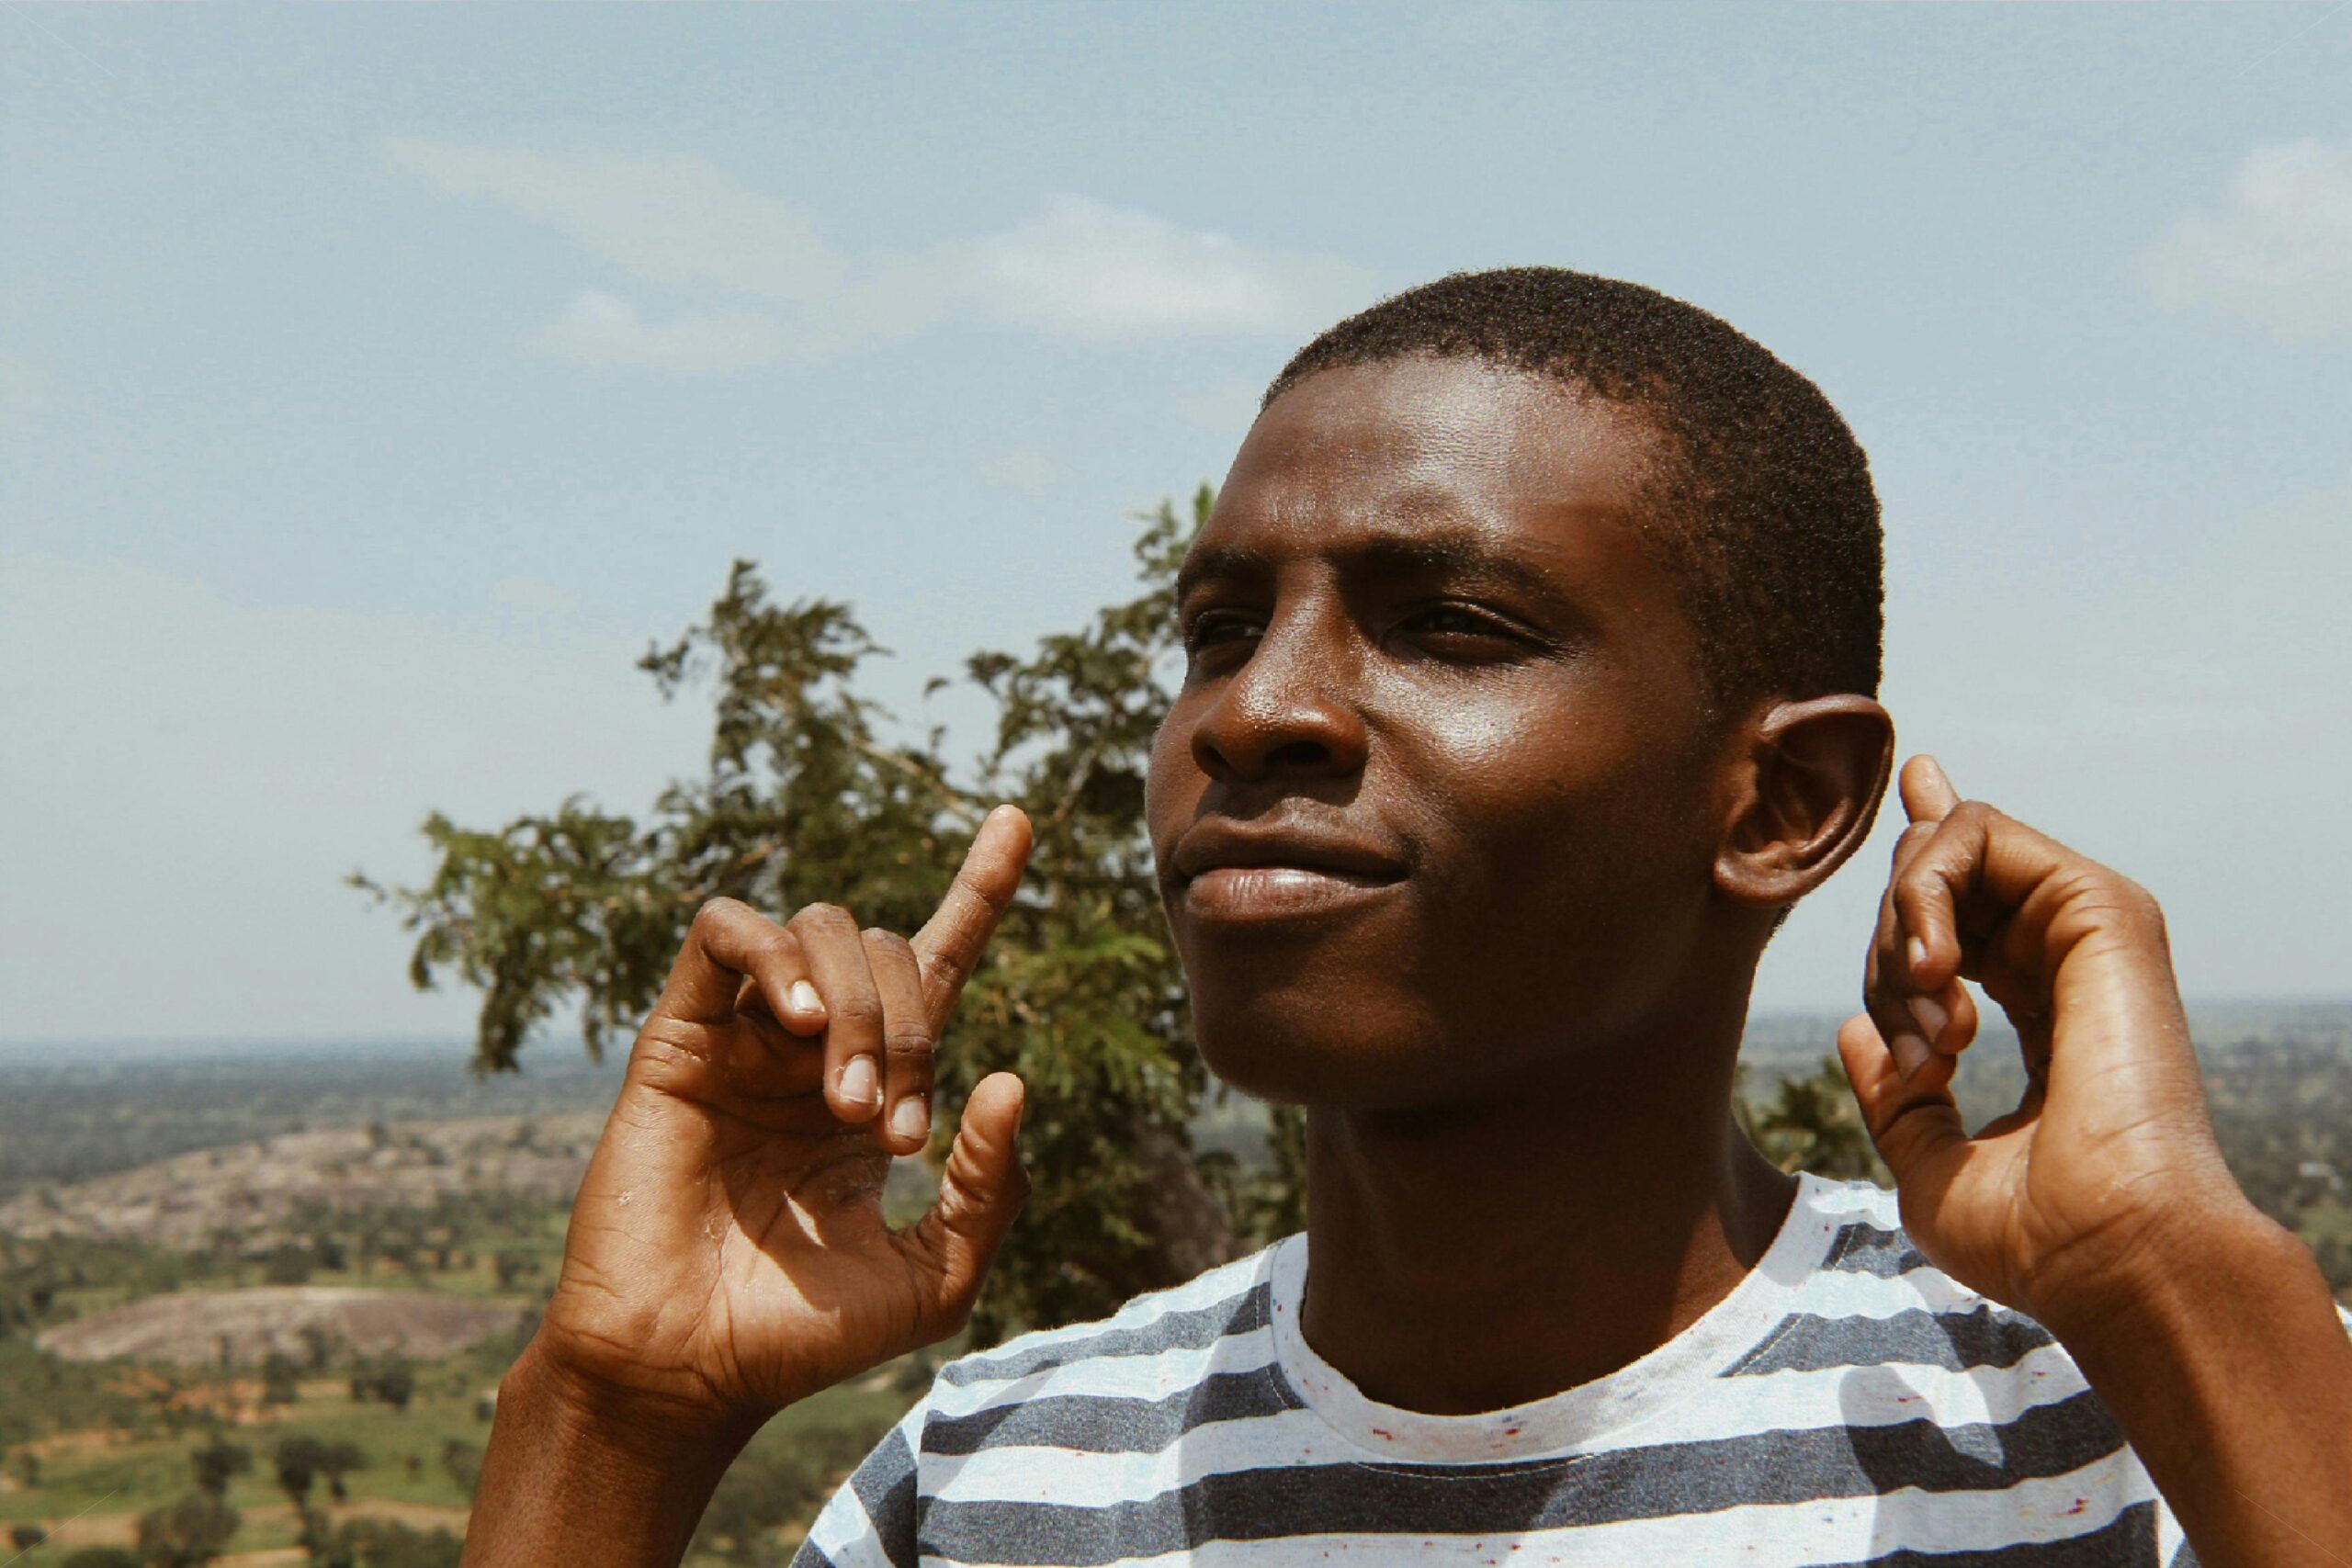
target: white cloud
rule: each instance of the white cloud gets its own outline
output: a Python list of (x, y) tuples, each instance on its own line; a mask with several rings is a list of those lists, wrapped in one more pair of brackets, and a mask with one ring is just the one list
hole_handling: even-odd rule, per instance
[(582, 363), (679, 370), (736, 370), (786, 355), (831, 353), (958, 321), (984, 321), (1088, 342), (1303, 332), (1320, 326), (1372, 294), (1366, 274), (1332, 256), (1258, 249), (1227, 236), (1074, 195), (1051, 196), (1035, 215), (992, 235), (944, 241), (912, 254), (858, 255), (831, 243), (816, 215), (741, 183), (702, 158), (568, 155), (394, 137), (380, 143), (382, 160), (451, 197), (492, 203), (560, 231), (597, 260), (664, 288), (744, 296), (752, 309), (647, 322), (629, 303), (603, 289), (583, 290), (541, 336), (545, 347)]
[(842, 286), (845, 264), (812, 215), (741, 183), (700, 157), (557, 155), (514, 148), (479, 147), (413, 138), (387, 138), (379, 146), (386, 163), (420, 177), (447, 197), (492, 202), (559, 230), (596, 256), (643, 278), (672, 285), (710, 284), (768, 299), (811, 302), (834, 297)]
[(2237, 317), (2289, 343), (2352, 337), (2352, 148), (2306, 140), (2255, 149), (2233, 172), (2222, 208), (2182, 217), (2143, 256), (2143, 278), (2154, 296), (2169, 309), (2209, 308)]
[(552, 355), (590, 366), (632, 367), (674, 372), (738, 371), (774, 362), (788, 349), (787, 333), (775, 319), (750, 312), (684, 316), (664, 322), (644, 322), (631, 303), (603, 290), (587, 289), (577, 295), (568, 308), (538, 335), (540, 345)]
[(1006, 453), (979, 464), (979, 476), (985, 483), (1034, 495), (1042, 493), (1059, 472), (1058, 465), (1044, 455), (1034, 451), (1022, 450)]
[(1178, 412), (1187, 421), (1204, 428), (1224, 434), (1238, 434), (1247, 431), (1256, 421), (1264, 389), (1263, 384), (1243, 379), (1238, 379), (1179, 399)]
[(944, 246), (932, 264), (949, 297), (960, 296), (989, 318), (1052, 333), (1090, 339), (1295, 332), (1323, 324), (1365, 295), (1363, 276), (1333, 257), (1255, 251), (1223, 234), (1183, 228), (1148, 214), (1119, 209), (1083, 197), (1052, 197), (1039, 214), (1001, 233), (967, 243)]

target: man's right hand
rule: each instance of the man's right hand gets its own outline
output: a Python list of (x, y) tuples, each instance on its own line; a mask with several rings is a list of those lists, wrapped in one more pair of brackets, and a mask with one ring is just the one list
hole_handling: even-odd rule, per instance
[(814, 904), (781, 925), (730, 899), (704, 906), (632, 1050), (624, 1085), (574, 1204), (560, 1281), (529, 1355), (605, 1410), (639, 1409), (663, 1426), (737, 1427), (958, 1329), (1027, 1190), (1015, 1144), (1024, 1090), (1012, 1074), (991, 1075), (970, 1094), (933, 1208), (915, 1225), (893, 1232), (880, 1204), (890, 1159), (927, 1145), (934, 1045), (1017, 885), (1031, 845), (1030, 823), (1017, 808), (1001, 806), (983, 824), (939, 910), (912, 940), (858, 927), (842, 908)]

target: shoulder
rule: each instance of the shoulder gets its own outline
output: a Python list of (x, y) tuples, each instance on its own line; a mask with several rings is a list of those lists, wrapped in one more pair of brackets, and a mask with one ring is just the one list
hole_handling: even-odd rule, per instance
[[(1182, 1284), (1137, 1296), (1108, 1317), (1026, 1334), (950, 1362), (941, 1370), (933, 1393), (934, 1402), (954, 1391), (1022, 1397), (1047, 1391), (1057, 1372), (1099, 1359), (1144, 1360), (1176, 1353), (1205, 1353), (1229, 1338), (1262, 1332), (1271, 1322), (1271, 1281), (1273, 1260), (1286, 1241), (1212, 1269)], [(969, 1397), (948, 1402), (968, 1405)]]
[(1903, 1228), (1895, 1193), (1863, 1181), (1831, 1181), (1807, 1177), (1791, 1224), (1804, 1222), (1822, 1234), (1816, 1263), (1796, 1285), (1790, 1310), (1770, 1337), (1748, 1351), (1734, 1371), (1894, 1366), (1931, 1368), (1979, 1381), (2012, 1374), (2048, 1376), (2048, 1363), (2065, 1359), (2053, 1336), (2036, 1321), (1963, 1285), (1929, 1262)]

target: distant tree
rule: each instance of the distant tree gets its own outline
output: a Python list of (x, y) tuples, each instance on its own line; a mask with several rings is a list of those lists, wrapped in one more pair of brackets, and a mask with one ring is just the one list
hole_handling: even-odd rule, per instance
[(271, 1453), (277, 1484), (299, 1512), (307, 1509), (309, 1497), (319, 1475), (323, 1472), (326, 1456), (325, 1447), (316, 1438), (296, 1434), (280, 1439)]
[[(997, 706), (994, 745), (972, 770), (950, 769), (939, 729), (909, 734), (860, 687), (863, 666), (881, 650), (845, 604), (817, 599), (777, 604), (752, 563), (738, 561), (707, 619), (639, 661), (668, 697), (706, 678), (715, 691), (716, 723), (707, 775), (672, 784), (642, 823), (575, 799), (492, 830), (467, 829), (436, 812), (424, 829), (439, 863), (424, 886), (387, 889), (352, 879), (393, 903), (417, 935), (410, 976), (422, 987), (451, 976), (481, 991), (474, 1064), (480, 1073), (511, 1070), (531, 1032), (576, 999), (589, 1054), (598, 1057), (649, 1009), (698, 905), (725, 894), (781, 916), (819, 899), (846, 905), (861, 921), (911, 933), (931, 913), (974, 827), (998, 799), (1023, 805), (1038, 831), (1025, 887), (967, 993), (940, 1060), (940, 1152), (966, 1093), (989, 1071), (1016, 1069), (1033, 1091), (1022, 1135), (1033, 1194), (974, 1317), (976, 1337), (1102, 1313), (1140, 1291), (1182, 1280), (1237, 1253), (1237, 1226), (1193, 1161), (1188, 1127), (1205, 1083), (1159, 901), (1142, 814), (1147, 756), (1180, 665), (1172, 574), (1213, 499), (1204, 486), (1184, 514), (1170, 502), (1149, 516), (1136, 548), (1146, 592), (1074, 631), (1042, 637), (1031, 654), (975, 653), (965, 671)], [(1264, 1194), (1277, 1213), (1295, 1217), (1296, 1195)]]
[(338, 1503), (349, 1500), (345, 1478), (352, 1472), (365, 1468), (369, 1461), (364, 1452), (349, 1440), (339, 1439), (323, 1444), (316, 1467), (317, 1472), (327, 1479), (331, 1498)]
[(1873, 1148), (1841, 1064), (1826, 1057), (1814, 1074), (1782, 1079), (1770, 1101), (1758, 1105), (1741, 1096), (1737, 1104), (1747, 1134), (1760, 1151), (1786, 1172), (1804, 1170), (1837, 1179), (1866, 1179), (1892, 1188), (1892, 1179)]
[(512, 1249), (501, 1249), (494, 1255), (493, 1264), (498, 1288), (503, 1291), (511, 1290), (524, 1278), (536, 1276), (541, 1272), (541, 1265), (537, 1258), (528, 1253)]
[(40, 1524), (28, 1521), (12, 1523), (8, 1529), (7, 1538), (11, 1545), (21, 1553), (28, 1552), (44, 1544), (48, 1539), (48, 1531)]
[(138, 1517), (136, 1548), (139, 1560), (152, 1568), (198, 1568), (221, 1556), (239, 1528), (240, 1515), (218, 1496), (197, 1492)]
[(198, 1494), (217, 1499), (223, 1496), (234, 1477), (250, 1472), (254, 1465), (252, 1450), (243, 1445), (230, 1443), (216, 1430), (209, 1435), (207, 1444), (190, 1452), (190, 1461), (194, 1482)]
[(415, 1378), (413, 1364), (396, 1352), (388, 1352), (379, 1357), (363, 1358), (355, 1364), (347, 1382), (351, 1397), (356, 1402), (378, 1400), (398, 1410), (406, 1410), (415, 1392)]
[(873, 1434), (860, 1428), (816, 1427), (780, 1433), (749, 1447), (722, 1479), (707, 1507), (695, 1538), (695, 1549), (748, 1568), (764, 1568), (771, 1562), (781, 1563), (788, 1553), (778, 1553), (775, 1531), (809, 1515), (871, 1445)]
[(133, 1550), (112, 1546), (78, 1548), (64, 1558), (59, 1568), (143, 1568), (143, 1559)]
[(316, 1260), (310, 1249), (299, 1245), (288, 1244), (272, 1248), (263, 1261), (263, 1276), (266, 1283), (281, 1286), (300, 1286), (310, 1282)]
[(461, 1541), (446, 1530), (420, 1531), (396, 1520), (365, 1517), (346, 1521), (312, 1553), (313, 1563), (336, 1568), (457, 1568), (462, 1552)]
[(484, 1451), (482, 1446), (454, 1438), (445, 1440), (441, 1452), (441, 1461), (444, 1469), (469, 1501), (472, 1498), (479, 1484)]
[(273, 1406), (295, 1404), (300, 1397), (300, 1370), (289, 1357), (273, 1349), (266, 1357), (262, 1368), (263, 1403)]

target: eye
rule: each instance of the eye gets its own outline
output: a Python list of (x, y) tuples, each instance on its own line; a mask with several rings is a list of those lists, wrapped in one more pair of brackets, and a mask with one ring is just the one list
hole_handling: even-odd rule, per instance
[(1408, 637), (1447, 656), (1466, 659), (1515, 657), (1528, 651), (1528, 637), (1509, 622), (1477, 608), (1454, 603), (1426, 606), (1406, 615), (1396, 626), (1396, 635)]
[(1259, 627), (1255, 618), (1232, 611), (1211, 610), (1202, 613), (1184, 628), (1183, 645), (1188, 655), (1196, 657), (1215, 648), (1257, 634)]

